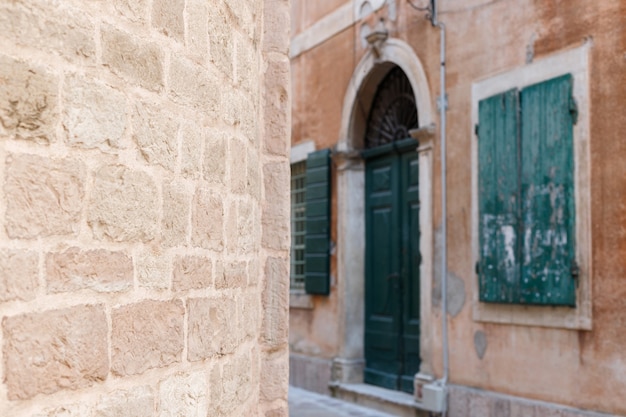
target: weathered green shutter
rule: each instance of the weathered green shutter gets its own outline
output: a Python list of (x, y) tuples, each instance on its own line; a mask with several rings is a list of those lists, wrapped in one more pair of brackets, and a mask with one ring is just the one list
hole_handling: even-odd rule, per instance
[(518, 91), (514, 89), (479, 101), (478, 155), (479, 161), (479, 230), (480, 236), (479, 294), (480, 301), (506, 303), (516, 302), (519, 298), (519, 201), (519, 149), (518, 130), (519, 124)]
[(531, 304), (568, 305), (575, 306), (575, 284), (570, 272), (575, 260), (575, 214), (574, 191), (573, 125), (575, 116), (572, 112), (572, 78), (570, 74), (527, 87), (521, 91), (522, 133), (522, 162), (521, 182), (523, 233), (523, 260), (521, 268), (521, 302)]
[(305, 250), (305, 291), (310, 294), (318, 294), (327, 295), (330, 291), (329, 267), (330, 261), (330, 149), (326, 149), (308, 154), (306, 170), (306, 227)]

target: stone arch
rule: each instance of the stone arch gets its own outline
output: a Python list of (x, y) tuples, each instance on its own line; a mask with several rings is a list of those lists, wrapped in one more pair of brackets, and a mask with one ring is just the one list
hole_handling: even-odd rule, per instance
[(409, 80), (416, 98), (419, 125), (420, 129), (434, 124), (432, 102), (429, 87), (423, 65), (411, 47), (404, 41), (397, 39), (389, 39), (380, 46), (380, 55), (376, 56), (371, 50), (361, 60), (357, 66), (350, 81), (344, 98), (341, 125), (337, 150), (345, 152), (360, 149), (366, 123), (367, 113), (373, 100), (378, 85), (382, 79), (393, 66), (400, 67)]

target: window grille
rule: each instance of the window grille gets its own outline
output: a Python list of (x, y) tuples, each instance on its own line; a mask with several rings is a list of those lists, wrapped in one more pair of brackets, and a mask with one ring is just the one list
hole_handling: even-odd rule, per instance
[(291, 254), (290, 277), (290, 290), (304, 291), (305, 267), (305, 261), (304, 257), (305, 251), (305, 242), (306, 226), (305, 207), (306, 187), (305, 189), (306, 171), (306, 160), (292, 165), (291, 166)]

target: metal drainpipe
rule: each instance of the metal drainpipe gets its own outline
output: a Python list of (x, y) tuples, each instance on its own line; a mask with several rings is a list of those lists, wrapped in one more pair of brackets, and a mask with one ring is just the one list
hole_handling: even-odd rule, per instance
[(445, 43), (446, 39), (446, 34), (445, 25), (437, 20), (437, 0), (431, 0), (432, 25), (440, 28), (440, 95), (438, 99), (438, 107), (440, 112), (441, 162), (441, 176), (442, 186), (441, 190), (442, 222), (441, 284), (442, 327), (443, 371), (443, 376), (439, 382), (443, 386), (445, 390), (449, 375), (449, 351), (447, 316), (447, 196), (446, 129), (446, 114), (448, 103), (446, 89), (446, 47)]

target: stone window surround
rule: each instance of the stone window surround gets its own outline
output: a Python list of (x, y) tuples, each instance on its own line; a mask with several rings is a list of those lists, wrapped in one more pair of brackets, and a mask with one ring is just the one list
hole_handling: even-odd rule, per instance
[[(311, 140), (307, 140), (291, 147), (290, 160), (290, 164), (293, 164), (305, 161), (309, 153), (316, 151), (316, 146), (315, 142)], [(314, 305), (312, 296), (305, 293), (303, 289), (290, 289), (290, 293), (289, 304), (290, 308), (307, 309), (313, 309)]]
[(589, 101), (589, 51), (592, 45), (590, 41), (586, 41), (583, 45), (541, 59), (529, 64), (473, 83), (472, 88), (471, 158), (472, 164), (472, 251), (474, 265), (479, 259), (478, 178), (478, 147), (474, 127), (478, 122), (478, 104), (480, 100), (516, 87), (521, 88), (569, 73), (573, 75), (574, 83), (573, 94), (578, 106), (578, 119), (574, 127), (575, 195), (576, 217), (576, 255), (581, 271), (576, 296), (577, 308), (549, 306), (532, 306), (483, 303), (479, 301), (477, 274), (472, 274), (472, 311), (474, 321), (559, 328), (591, 330), (592, 326), (591, 290), (592, 286), (591, 239), (590, 164)]

